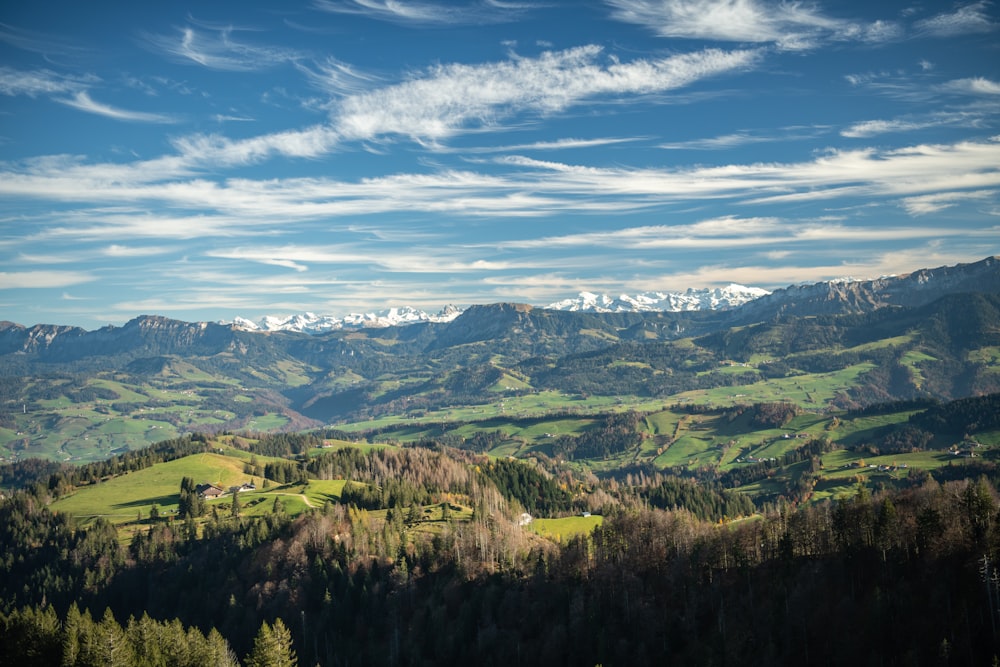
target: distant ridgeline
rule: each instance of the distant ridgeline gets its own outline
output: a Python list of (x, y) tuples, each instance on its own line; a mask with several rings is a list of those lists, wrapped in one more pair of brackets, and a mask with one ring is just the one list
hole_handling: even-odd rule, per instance
[[(515, 304), (473, 306), (445, 320), (308, 335), (294, 332), (253, 332), (231, 325), (180, 322), (156, 316), (139, 317), (124, 326), (88, 331), (70, 327), (0, 323), (0, 456), (8, 460), (35, 457), (78, 463), (106, 458), (122, 448), (135, 449), (192, 432), (299, 431), (330, 425), (376, 428), (375, 420), (398, 418), (424, 422), (496, 417), (520, 419), (561, 412), (604, 414), (613, 405), (644, 412), (669, 403), (727, 405), (787, 402), (804, 411), (855, 410), (895, 401), (945, 401), (1000, 392), (1000, 261), (991, 257), (979, 262), (866, 281), (837, 281), (782, 289), (730, 309), (675, 312), (568, 312)], [(563, 441), (558, 447), (578, 458), (614, 456), (635, 446), (627, 437), (614, 442)]]

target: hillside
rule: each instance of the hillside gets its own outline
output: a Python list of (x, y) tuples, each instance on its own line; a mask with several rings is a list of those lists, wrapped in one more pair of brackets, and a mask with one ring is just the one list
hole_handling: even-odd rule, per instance
[(294, 431), (326, 424), (344, 425), (392, 416), (433, 421), (473, 410), (485, 415), (526, 414), (569, 409), (599, 412), (610, 404), (641, 407), (652, 401), (727, 404), (788, 399), (809, 410), (857, 408), (886, 401), (920, 399), (948, 400), (994, 392), (1000, 387), (1000, 305), (997, 286), (1000, 263), (991, 258), (973, 264), (922, 271), (902, 277), (783, 290), (726, 311), (588, 313), (547, 310), (520, 304), (475, 305), (449, 321), (311, 335), (293, 332), (250, 332), (231, 326), (186, 323), (150, 316), (91, 332), (65, 327), (0, 325), (0, 455), (7, 459), (35, 456), (74, 461), (98, 460), (118, 451), (197, 431)]
[[(180, 646), (193, 656), (208, 641), (230, 666), (253, 651), (273, 622), (303, 664), (396, 664), (394, 640), (400, 653), (427, 664), (654, 664), (666, 654), (689, 663), (790, 664), (817, 650), (836, 663), (939, 664), (942, 653), (958, 652), (973, 664), (988, 662), (1000, 646), (990, 633), (989, 598), (998, 542), (996, 489), (1000, 431), (995, 395), (932, 406), (913, 403), (823, 417), (798, 412), (790, 404), (765, 404), (734, 409), (674, 408), (639, 415), (624, 413), (466, 424), (464, 431), (417, 435), (408, 446), (380, 446), (335, 432), (248, 437), (186, 438), (85, 466), (20, 477), (28, 487), (0, 497), (0, 658), (6, 664), (96, 663), (101, 647), (113, 645), (118, 663), (139, 664), (127, 656), (172, 655)], [(225, 484), (255, 480), (255, 488), (199, 502), (189, 492), (200, 479)], [(575, 468), (581, 454), (627, 465), (602, 472)], [(641, 461), (652, 445), (674, 463), (659, 473)], [(525, 461), (504, 454), (520, 439)], [(402, 437), (401, 431), (386, 430), (367, 439)]]

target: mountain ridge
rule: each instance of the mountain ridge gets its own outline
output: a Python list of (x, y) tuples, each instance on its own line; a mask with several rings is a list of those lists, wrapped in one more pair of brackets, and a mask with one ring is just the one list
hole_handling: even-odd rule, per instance
[[(674, 337), (787, 316), (863, 313), (886, 307), (917, 307), (949, 294), (965, 292), (1000, 292), (1000, 257), (992, 256), (979, 261), (866, 280), (827, 281), (779, 289), (736, 306), (682, 310), (608, 311), (571, 310), (512, 303), (474, 305), (462, 311), (450, 305), (432, 319), (424, 319), (416, 309), (392, 308), (394, 324), (384, 324), (375, 314), (361, 315), (352, 320), (360, 325), (336, 328), (328, 323), (323, 330), (308, 330), (300, 318), (296, 327), (271, 331), (242, 322), (185, 322), (158, 315), (140, 315), (119, 328), (111, 325), (90, 331), (74, 326), (37, 324), (30, 327), (0, 320), (0, 355), (40, 355), (57, 361), (80, 357), (73, 349), (76, 343), (86, 343), (95, 354), (128, 351), (153, 353), (200, 345), (207, 351), (229, 350), (245, 354), (255, 334), (278, 332), (292, 334), (330, 334), (343, 329), (397, 329), (420, 324), (436, 327), (449, 345), (486, 340), (512, 332), (546, 331), (559, 336), (578, 325), (567, 324), (575, 317), (584, 317), (592, 328), (609, 332), (641, 327), (635, 336), (648, 339), (653, 330), (658, 337)], [(701, 298), (719, 290), (688, 290)], [(433, 344), (434, 348), (445, 346), (442, 340)], [(491, 315), (500, 318), (489, 322)], [(543, 317), (548, 323), (540, 326)]]
[[(979, 261), (932, 268), (921, 268), (908, 273), (863, 279), (847, 278), (792, 285), (771, 291), (735, 283), (713, 288), (689, 288), (682, 292), (647, 291), (634, 295), (622, 294), (616, 297), (587, 291), (546, 305), (531, 305), (534, 309), (587, 313), (664, 313), (721, 312), (738, 313), (746, 322), (758, 317), (772, 317), (784, 314), (828, 314), (836, 312), (865, 312), (885, 306), (914, 306), (929, 302), (938, 294), (963, 291), (988, 291), (1000, 289), (999, 256), (990, 256)], [(247, 331), (290, 331), (317, 334), (346, 329), (383, 328), (424, 323), (451, 323), (467, 310), (449, 304), (435, 315), (406, 305), (339, 317), (308, 312), (285, 316), (265, 316), (253, 321), (239, 316), (231, 322), (221, 321)]]

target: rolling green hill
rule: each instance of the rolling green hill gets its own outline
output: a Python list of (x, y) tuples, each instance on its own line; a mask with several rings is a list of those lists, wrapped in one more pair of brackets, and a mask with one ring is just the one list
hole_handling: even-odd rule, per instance
[(90, 332), (61, 328), (24, 330), (8, 323), (0, 324), (0, 457), (9, 460), (38, 457), (78, 463), (103, 459), (113, 454), (188, 433), (299, 431), (328, 424), (354, 430), (401, 422), (469, 421), (490, 418), (530, 418), (553, 412), (605, 413), (611, 408), (647, 411), (674, 403), (721, 406), (788, 400), (809, 411), (846, 410), (900, 400), (929, 399), (945, 401), (1000, 391), (1000, 294), (955, 293), (909, 307), (887, 304), (862, 312), (786, 315), (779, 309), (757, 313), (761, 321), (733, 325), (745, 312), (637, 313), (571, 313), (505, 303), (471, 308), (451, 323), (337, 332), (314, 336), (282, 332), (253, 333), (219, 325), (195, 325), (148, 316), (121, 327)]

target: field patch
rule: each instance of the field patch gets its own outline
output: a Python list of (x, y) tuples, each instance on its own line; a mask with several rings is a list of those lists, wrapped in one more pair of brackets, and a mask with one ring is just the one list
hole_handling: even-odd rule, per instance
[(553, 518), (535, 519), (526, 525), (527, 529), (540, 535), (559, 542), (565, 542), (577, 536), (590, 534), (595, 528), (603, 523), (603, 515), (591, 515), (589, 516), (576, 516), (560, 518)]

